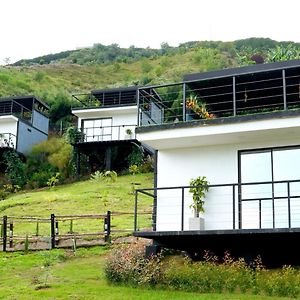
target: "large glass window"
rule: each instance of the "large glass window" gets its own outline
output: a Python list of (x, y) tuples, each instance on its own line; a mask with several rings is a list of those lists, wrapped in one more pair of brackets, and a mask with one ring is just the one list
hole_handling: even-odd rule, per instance
[[(300, 225), (300, 187), (300, 182), (287, 182), (289, 181), (300, 180), (300, 148), (277, 148), (258, 151), (244, 151), (240, 152), (240, 173), (241, 193), (240, 197), (242, 218), (242, 228), (285, 228), (289, 226), (289, 205), (290, 207), (290, 222), (292, 227), (299, 227)], [(277, 181), (285, 181), (279, 183)]]
[(112, 118), (104, 118), (102, 119), (91, 119), (83, 120), (83, 129), (84, 137), (86, 142), (97, 141), (106, 141), (111, 140), (112, 134)]

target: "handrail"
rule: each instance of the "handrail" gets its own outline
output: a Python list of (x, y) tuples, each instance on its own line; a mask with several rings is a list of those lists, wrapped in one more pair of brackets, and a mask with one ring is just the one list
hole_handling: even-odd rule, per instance
[[(214, 209), (214, 213), (220, 214), (220, 219), (216, 221), (216, 216), (212, 217), (212, 220), (206, 219), (208, 223), (213, 222), (222, 225), (213, 225), (223, 230), (223, 224), (228, 229), (242, 229), (249, 226), (249, 221), (254, 215), (258, 223), (256, 225), (258, 229), (265, 228), (267, 221), (270, 228), (276, 228), (283, 225), (277, 225), (276, 220), (285, 224), (285, 228), (291, 228), (296, 220), (299, 224), (300, 220), (295, 211), (292, 210), (292, 201), (299, 201), (300, 197), (300, 188), (295, 186), (292, 189), (292, 184), (300, 183), (300, 179), (295, 179), (291, 180), (267, 181), (257, 182), (212, 184), (207, 185), (208, 189), (214, 189), (221, 192), (213, 193), (209, 196), (209, 191), (207, 197), (215, 197), (216, 202), (209, 200), (208, 205)], [(187, 184), (186, 186), (178, 186), (150, 188), (136, 189), (135, 193), (135, 208), (134, 225), (135, 231), (138, 231), (138, 216), (139, 214), (138, 205), (141, 201), (139, 195), (143, 194), (154, 199), (154, 205), (152, 214), (153, 224), (153, 231), (156, 231), (156, 227), (157, 207), (161, 207), (163, 211), (157, 212), (165, 214), (164, 219), (165, 223), (169, 221), (168, 216), (173, 214), (173, 219), (179, 220), (176, 226), (180, 226), (181, 230), (186, 230), (185, 220), (190, 212), (185, 212), (191, 200), (191, 193), (189, 193), (189, 188), (196, 188)], [(284, 212), (280, 211), (273, 205), (270, 208), (262, 208), (264, 203), (268, 203), (265, 201), (270, 201), (274, 204), (274, 201), (285, 201)], [(223, 212), (217, 209), (220, 204), (221, 199), (225, 199), (226, 205), (230, 204), (231, 210)], [(245, 211), (241, 208), (245, 205), (249, 205), (255, 201), (258, 209), (254, 211), (248, 210)], [(274, 194), (274, 186), (282, 185), (278, 191)], [(258, 188), (264, 186), (273, 188), (264, 191)], [(257, 192), (253, 189), (243, 189), (247, 187), (258, 187)], [(266, 220), (264, 213), (268, 213), (270, 220)], [(166, 198), (168, 199), (167, 204), (162, 204), (165, 202), (159, 202)], [(157, 193), (160, 191), (167, 191), (163, 193)]]

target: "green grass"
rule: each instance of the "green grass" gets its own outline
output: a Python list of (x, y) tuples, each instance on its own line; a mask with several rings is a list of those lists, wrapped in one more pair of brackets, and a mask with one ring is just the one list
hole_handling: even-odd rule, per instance
[[(134, 196), (132, 193), (132, 183), (140, 183), (139, 187), (149, 187), (153, 186), (153, 174), (143, 174), (119, 176), (116, 183), (94, 182), (87, 180), (65, 185), (58, 186), (51, 189), (47, 188), (36, 191), (23, 192), (13, 195), (4, 201), (0, 201), (0, 216), (4, 215), (17, 217), (24, 216), (44, 217), (49, 218), (51, 213), (58, 215), (105, 214), (108, 210), (115, 212), (124, 212), (133, 213), (134, 209)], [(98, 220), (77, 220), (73, 222), (73, 230), (78, 233), (95, 232), (103, 231), (103, 222)], [(112, 229), (133, 229), (133, 214), (114, 216), (112, 218)], [(14, 227), (14, 231), (15, 235), (35, 234), (36, 230), (36, 223), (21, 223), (15, 222)], [(151, 205), (153, 200), (146, 196), (139, 207), (140, 211), (147, 211), (151, 212)], [(150, 227), (151, 223), (151, 214), (144, 216), (139, 225), (142, 227)], [(59, 223), (60, 233), (65, 233), (69, 231), (70, 227), (70, 221), (67, 221)], [(49, 223), (39, 223), (39, 233), (49, 235)]]
[[(187, 292), (171, 291), (160, 289), (137, 288), (133, 287), (111, 285), (107, 283), (104, 274), (104, 268), (105, 258), (107, 251), (104, 247), (96, 247), (87, 249), (78, 249), (75, 256), (70, 252), (66, 252), (63, 250), (58, 250), (35, 252), (26, 254), (22, 253), (0, 253), (0, 268), (1, 272), (0, 289), (0, 299), (70, 299), (120, 299), (124, 300), (128, 299), (141, 299), (145, 300), (150, 299), (174, 299), (221, 300), (286, 300), (287, 298), (234, 294), (202, 294)], [(50, 264), (48, 270), (44, 265)], [(48, 274), (48, 279), (45, 283), (45, 279)]]

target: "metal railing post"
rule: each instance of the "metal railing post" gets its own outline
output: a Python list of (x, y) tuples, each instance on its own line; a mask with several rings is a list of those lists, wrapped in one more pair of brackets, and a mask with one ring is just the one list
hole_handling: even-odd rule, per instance
[(235, 229), (235, 185), (233, 184), (232, 188), (234, 189), (232, 191), (233, 195), (233, 229)]
[(287, 182), (287, 188), (288, 198), (287, 196), (288, 202), (288, 225), (290, 229), (291, 227), (291, 212), (290, 197), (290, 182)]
[(182, 187), (181, 196), (181, 231), (184, 231), (184, 193), (185, 195), (184, 187)]
[(183, 122), (187, 121), (186, 120), (186, 83), (183, 83), (183, 105), (182, 109), (183, 115)]

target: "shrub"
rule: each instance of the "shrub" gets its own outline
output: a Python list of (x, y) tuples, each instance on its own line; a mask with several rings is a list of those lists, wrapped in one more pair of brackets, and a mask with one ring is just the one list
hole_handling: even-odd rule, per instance
[(25, 185), (26, 180), (25, 169), (25, 165), (21, 160), (19, 156), (16, 152), (12, 151), (8, 151), (3, 154), (4, 162), (5, 166), (6, 165), (5, 175), (9, 182), (13, 185), (17, 185), (21, 187)]
[(91, 176), (90, 180), (96, 182), (104, 180), (104, 181), (109, 182), (116, 182), (118, 174), (114, 171), (104, 171), (106, 172), (95, 171)]
[(106, 278), (110, 281), (114, 283), (127, 283), (135, 285), (153, 285), (159, 283), (161, 271), (160, 266), (160, 257), (154, 256), (148, 259), (145, 258), (145, 244), (132, 244), (115, 248), (107, 259), (105, 266), (105, 272)]

